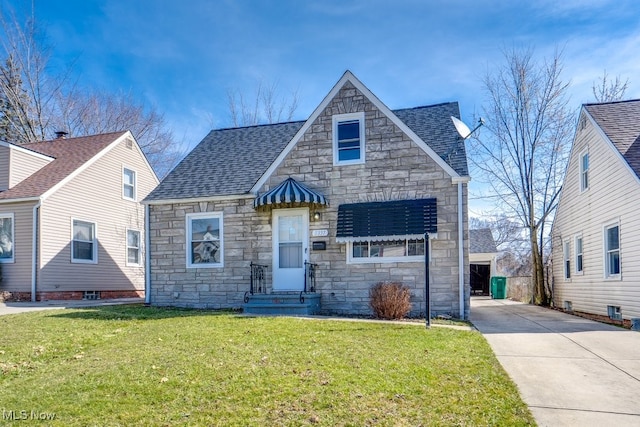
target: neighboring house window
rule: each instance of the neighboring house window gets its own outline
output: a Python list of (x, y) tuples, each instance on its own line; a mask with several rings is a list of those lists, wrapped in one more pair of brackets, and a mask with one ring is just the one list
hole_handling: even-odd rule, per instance
[(136, 201), (136, 172), (130, 169), (124, 168), (123, 171), (123, 198)]
[(198, 268), (219, 267), (223, 267), (223, 217), (221, 212), (209, 213), (187, 214), (186, 218), (187, 238), (187, 266), (191, 268)]
[(10, 263), (14, 262), (14, 218), (13, 214), (0, 214), (0, 263)]
[(587, 190), (589, 186), (589, 153), (587, 152), (581, 155), (580, 160), (580, 179), (581, 191)]
[(564, 242), (563, 246), (564, 262), (564, 278), (566, 279), (570, 279), (570, 243), (568, 242)]
[(135, 230), (127, 230), (126, 246), (127, 248), (127, 265), (140, 265), (141, 254), (140, 241), (140, 232)]
[(620, 241), (619, 224), (612, 224), (614, 225), (605, 226), (604, 236), (605, 242), (604, 241), (605, 249), (605, 277), (614, 277), (619, 276), (621, 271), (620, 254)]
[(582, 273), (583, 271), (583, 240), (582, 236), (576, 236), (575, 239), (575, 267), (576, 273)]
[(91, 222), (73, 219), (72, 222), (72, 256), (71, 261), (75, 263), (97, 263), (97, 252), (96, 229), (96, 224)]
[(363, 163), (365, 159), (364, 116), (364, 112), (360, 113), (338, 115), (333, 117), (333, 144), (334, 164), (354, 164)]
[(424, 239), (400, 239), (391, 241), (381, 241), (373, 240), (358, 242), (353, 242), (349, 244), (349, 253), (348, 262), (353, 263), (408, 262), (424, 260)]

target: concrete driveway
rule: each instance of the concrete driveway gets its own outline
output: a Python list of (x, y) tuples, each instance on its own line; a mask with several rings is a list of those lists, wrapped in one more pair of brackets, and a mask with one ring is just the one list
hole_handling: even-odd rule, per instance
[(122, 299), (88, 300), (56, 300), (32, 302), (0, 302), (0, 315), (12, 314), (33, 311), (56, 309), (92, 307), (110, 305), (144, 303), (144, 298), (124, 298)]
[(553, 310), (506, 300), (493, 300), (487, 297), (471, 297), (471, 321), (487, 340), (505, 370), (517, 385), (539, 426), (640, 426), (640, 333), (588, 320)]

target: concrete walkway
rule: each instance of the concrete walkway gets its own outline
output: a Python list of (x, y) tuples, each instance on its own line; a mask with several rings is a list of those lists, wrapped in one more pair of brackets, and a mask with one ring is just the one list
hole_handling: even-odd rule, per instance
[(471, 302), (471, 321), (487, 340), (503, 367), (518, 387), (522, 397), (532, 412), (539, 426), (640, 426), (640, 333), (588, 320), (553, 310), (506, 300), (493, 300), (487, 297), (472, 297)]
[(144, 298), (123, 298), (121, 299), (87, 300), (55, 300), (32, 302), (10, 302), (0, 303), (0, 315), (13, 314), (31, 311), (36, 311), (57, 309), (91, 307), (111, 305), (144, 303)]

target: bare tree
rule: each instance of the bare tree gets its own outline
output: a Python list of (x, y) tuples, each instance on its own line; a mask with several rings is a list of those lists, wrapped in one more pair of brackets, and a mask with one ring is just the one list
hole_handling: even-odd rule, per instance
[(116, 131), (131, 130), (156, 173), (162, 177), (176, 164), (183, 154), (163, 116), (154, 109), (138, 102), (132, 94), (114, 94), (103, 91), (89, 90), (71, 82), (72, 66), (57, 75), (52, 74), (48, 66), (52, 51), (45, 43), (46, 37), (38, 27), (33, 13), (23, 22), (7, 7), (1, 7), (0, 14), (0, 58), (4, 63), (0, 68), (0, 136), (18, 144), (51, 138), (59, 130), (67, 131), (74, 137)]
[(470, 220), (470, 228), (473, 229), (487, 228), (491, 229), (496, 246), (504, 250), (511, 250), (521, 248), (523, 239), (522, 236), (522, 225), (509, 219), (506, 215), (500, 213), (500, 215), (483, 219), (472, 217)]
[(56, 109), (55, 98), (66, 80), (67, 75), (53, 76), (47, 69), (51, 49), (40, 41), (45, 39), (32, 14), (22, 22), (12, 10), (5, 6), (0, 11), (0, 54), (5, 64), (0, 75), (0, 88), (4, 102), (3, 117), (11, 128), (10, 132), (17, 140), (12, 142), (21, 143), (46, 139)]
[(550, 290), (545, 286), (543, 265), (545, 244), (549, 234), (548, 226), (557, 205), (570, 145), (574, 118), (567, 105), (567, 84), (561, 81), (561, 54), (557, 51), (550, 60), (534, 61), (531, 48), (520, 51), (514, 49), (504, 51), (505, 64), (487, 73), (483, 80), (487, 97), (483, 110), (486, 117), (485, 134), (472, 139), (470, 154), (472, 164), (498, 197), (502, 208), (507, 216), (516, 219), (526, 231), (529, 241), (534, 288), (535, 303), (548, 305), (551, 299)]
[(72, 135), (90, 135), (122, 130), (130, 130), (133, 134), (158, 176), (163, 177), (170, 171), (184, 154), (163, 116), (155, 110), (137, 101), (131, 93), (112, 94), (103, 92), (73, 91), (69, 94), (63, 95), (57, 100), (60, 107), (60, 113), (56, 118), (55, 124), (57, 129), (64, 129)]
[(298, 94), (297, 90), (291, 92), (289, 96), (285, 96), (279, 95), (278, 86), (276, 83), (266, 86), (261, 82), (259, 82), (254, 94), (248, 95), (244, 92), (237, 90), (227, 90), (227, 96), (231, 123), (233, 127), (250, 126), (266, 123), (275, 123), (292, 120), (298, 105)]
[(599, 81), (593, 83), (592, 87), (593, 95), (597, 102), (609, 102), (618, 101), (623, 99), (628, 86), (629, 80), (627, 79), (623, 81), (621, 80), (620, 76), (616, 76), (614, 81), (609, 81), (607, 71), (604, 69), (603, 76), (597, 80)]

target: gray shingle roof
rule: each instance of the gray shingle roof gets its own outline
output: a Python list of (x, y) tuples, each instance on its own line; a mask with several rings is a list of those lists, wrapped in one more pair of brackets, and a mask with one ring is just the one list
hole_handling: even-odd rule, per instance
[(451, 116), (460, 118), (458, 102), (449, 102), (440, 104), (406, 109), (394, 110), (393, 113), (411, 129), (461, 176), (468, 176), (467, 160), (464, 141), (458, 134), (451, 120)]
[[(145, 200), (151, 201), (245, 194), (251, 189), (304, 124), (305, 120), (294, 122), (236, 128), (213, 130), (179, 163)], [(398, 117), (457, 172), (462, 176), (467, 176), (468, 172), (464, 142), (458, 135), (451, 121), (450, 116), (460, 117), (457, 101), (429, 106), (397, 110), (393, 111)]]
[(638, 177), (640, 177), (640, 100), (623, 101), (594, 104), (585, 104), (584, 107), (619, 151)]
[(469, 230), (470, 248), (470, 253), (494, 253), (498, 252), (497, 248), (490, 229), (488, 227), (483, 229), (475, 229)]
[(177, 199), (240, 194), (247, 193), (272, 163), (305, 122), (295, 122), (226, 129), (213, 130), (178, 164), (145, 200)]

